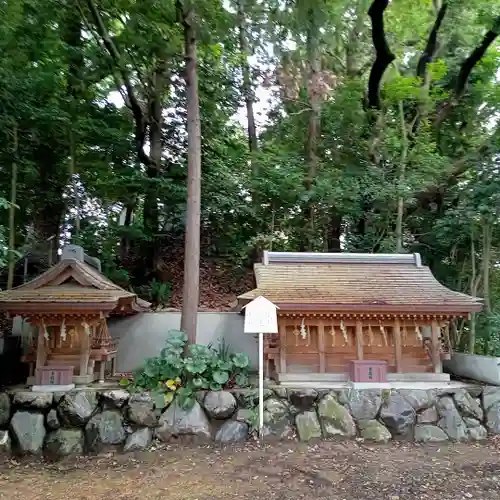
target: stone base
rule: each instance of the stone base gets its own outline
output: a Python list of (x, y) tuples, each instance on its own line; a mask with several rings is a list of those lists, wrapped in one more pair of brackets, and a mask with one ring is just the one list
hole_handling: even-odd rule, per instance
[(34, 392), (66, 392), (71, 390), (75, 388), (75, 384), (70, 384), (66, 385), (33, 385), (31, 389)]
[(288, 387), (331, 388), (349, 387), (364, 388), (397, 388), (401, 383), (406, 388), (407, 384), (412, 383), (420, 384), (425, 383), (429, 384), (436, 383), (440, 384), (450, 382), (450, 375), (446, 373), (387, 373), (387, 382), (379, 383), (370, 382), (356, 383), (351, 382), (347, 373), (286, 373), (278, 373), (278, 380), (281, 385)]
[[(72, 386), (83, 386), (91, 384), (98, 379), (98, 374), (89, 374), (91, 375), (80, 376), (80, 375), (72, 377)], [(35, 386), (36, 382), (34, 375), (27, 378), (26, 385), (31, 386)], [(47, 385), (46, 388), (51, 386)]]
[[(32, 391), (14, 389), (0, 393), (0, 423), (7, 431), (0, 431), (0, 452), (4, 442), (12, 442), (14, 453), (52, 453), (63, 455), (98, 451), (108, 446), (116, 446), (120, 449), (132, 450), (148, 448), (153, 437), (165, 442), (184, 436), (223, 443), (238, 442), (254, 437), (257, 425), (255, 415), (258, 408), (258, 392), (256, 388), (227, 391), (200, 391), (191, 408), (180, 408), (175, 400), (165, 409), (155, 407), (155, 399), (148, 393), (129, 393), (116, 385), (112, 388), (96, 387), (64, 391), (62, 386), (35, 386)], [(450, 382), (401, 382), (398, 388), (377, 387), (377, 383), (364, 388), (343, 381), (338, 388), (325, 390), (322, 384), (309, 388), (278, 385), (265, 387), (263, 438), (289, 440), (295, 436), (304, 441), (337, 438), (356, 439), (384, 443), (394, 438), (425, 442), (479, 440), (486, 439), (487, 435), (500, 435), (500, 388)]]

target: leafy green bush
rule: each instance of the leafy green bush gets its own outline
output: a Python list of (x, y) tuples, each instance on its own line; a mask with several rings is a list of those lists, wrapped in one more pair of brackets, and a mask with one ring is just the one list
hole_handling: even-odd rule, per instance
[(500, 313), (493, 313), (489, 315), (480, 315), (476, 324), (477, 332), (476, 330), (475, 354), (490, 356), (500, 356)]
[(153, 393), (157, 406), (161, 408), (170, 403), (176, 396), (180, 405), (185, 408), (189, 408), (195, 403), (195, 393), (199, 390), (205, 390), (209, 389), (215, 391), (238, 386), (243, 387), (248, 385), (249, 358), (245, 353), (231, 353), (223, 342), (218, 349), (211, 346), (193, 344), (186, 347), (187, 337), (184, 332), (174, 330), (169, 332), (165, 347), (161, 351), (160, 356), (147, 359), (143, 367), (135, 372), (133, 382), (123, 378), (121, 384), (133, 390), (145, 390)]
[(172, 293), (172, 286), (170, 282), (164, 282), (153, 279), (149, 284), (136, 287), (135, 291), (139, 297), (151, 302), (153, 309), (157, 309), (161, 307), (165, 307), (170, 301)]

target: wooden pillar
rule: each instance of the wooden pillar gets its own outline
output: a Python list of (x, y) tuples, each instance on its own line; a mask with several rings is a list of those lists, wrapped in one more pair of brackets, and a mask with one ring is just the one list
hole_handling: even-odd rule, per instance
[(394, 320), (393, 331), (394, 339), (395, 355), (396, 373), (402, 373), (403, 369), (402, 364), (402, 342), (401, 335), (400, 320), (396, 317)]
[(37, 352), (35, 370), (44, 366), (46, 361), (46, 350), (44, 333), (44, 329), (42, 325), (38, 325), (38, 329)]
[(77, 326), (81, 340), (80, 363), (80, 368), (79, 375), (84, 376), (88, 375), (88, 365), (90, 354), (90, 337), (82, 326)]
[(99, 383), (104, 383), (105, 377), (105, 369), (106, 363), (105, 361), (101, 359), (99, 367)]
[(281, 322), (278, 318), (279, 326), (278, 325), (279, 333), (279, 340), (280, 362), (280, 373), (287, 373), (286, 346), (286, 324), (285, 319), (281, 318)]
[(319, 318), (318, 323), (318, 339), (319, 361), (319, 367), (320, 373), (325, 373), (326, 369), (325, 348), (325, 333), (324, 320)]
[(442, 369), (440, 355), (440, 331), (441, 329), (438, 321), (434, 320), (433, 319), (431, 329), (431, 355), (433, 367), (433, 373), (441, 373)]
[(355, 329), (356, 344), (357, 360), (363, 360), (363, 327), (362, 322), (359, 318), (356, 321), (356, 331)]

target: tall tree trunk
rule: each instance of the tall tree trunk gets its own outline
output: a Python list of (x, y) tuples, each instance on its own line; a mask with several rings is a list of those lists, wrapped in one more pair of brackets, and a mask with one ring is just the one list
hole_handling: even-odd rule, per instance
[(331, 211), (328, 228), (327, 229), (327, 252), (341, 252), (341, 246), (342, 224), (342, 215), (337, 212), (335, 208), (332, 208)]
[[(122, 267), (128, 258), (130, 251), (130, 239), (128, 234), (124, 234), (121, 239), (120, 248), (120, 260)], [(136, 199), (126, 204), (125, 209), (124, 227), (129, 228), (131, 224), (133, 212), (135, 208), (136, 204)]]
[(255, 97), (251, 77), (251, 69), (249, 61), (250, 54), (245, 13), (245, 6), (248, 5), (248, 0), (237, 0), (237, 15), (239, 34), (239, 40), (240, 50), (242, 54), (242, 62), (241, 66), (243, 79), (243, 91), (246, 109), (247, 121), (248, 144), (251, 157), (250, 159), (252, 172), (252, 184), (251, 195), (254, 208), (258, 207), (258, 193), (255, 188), (255, 184), (259, 171), (257, 158), (255, 156), (258, 150), (258, 142), (254, 111), (254, 105)]
[[(477, 270), (476, 264), (475, 245), (474, 238), (475, 236), (473, 226), (471, 230), (471, 281), (470, 292), (472, 297), (477, 297), (477, 278), (476, 280)], [(474, 354), (475, 347), (476, 331), (476, 313), (471, 313), (469, 325), (468, 352), (470, 354)]]
[(181, 330), (187, 334), (189, 343), (196, 343), (196, 337), (197, 315), (199, 299), (200, 245), (200, 216), (201, 194), (201, 133), (197, 70), (197, 56), (194, 6), (190, 1), (186, 1), (184, 7), (179, 0), (176, 7), (180, 9), (182, 22), (184, 29), (185, 53), (185, 71), (187, 106), (188, 159), (186, 228), (185, 241), (183, 299), (181, 322)]
[[(245, 0), (238, 0), (237, 6), (238, 10), (239, 38), (240, 50), (243, 56), (242, 60), (243, 90), (247, 115), (247, 125), (249, 148), (250, 152), (254, 153), (258, 151), (258, 143), (253, 104), (255, 99), (251, 77), (251, 70), (249, 62), (250, 51), (246, 26), (245, 11)], [(253, 176), (255, 177), (258, 172), (258, 164), (253, 160), (252, 165)]]
[[(317, 144), (320, 133), (320, 129), (321, 93), (319, 83), (321, 67), (318, 38), (319, 34), (319, 30), (316, 21), (316, 13), (313, 7), (310, 7), (308, 11), (308, 20), (307, 41), (308, 77), (307, 86), (309, 110), (307, 138), (305, 148), (305, 157), (307, 169), (305, 185), (310, 197), (313, 198), (313, 190), (317, 173)], [(305, 240), (302, 245), (308, 250), (311, 250), (315, 235), (315, 205), (313, 200), (309, 199), (306, 208), (306, 229)]]
[(78, 187), (79, 188), (76, 176), (77, 172), (77, 139), (75, 131), (77, 129), (78, 111), (78, 102), (84, 95), (83, 71), (85, 67), (85, 63), (83, 55), (82, 24), (79, 14), (75, 6), (71, 6), (67, 9), (67, 13), (64, 25), (64, 40), (67, 50), (68, 74), (67, 85), (67, 89), (69, 100), (69, 108), (70, 120), (68, 133), (69, 159), (68, 164), (69, 176), (73, 191), (73, 198), (75, 213), (75, 217), (73, 223), (73, 230), (76, 236), (80, 231), (81, 204)]
[(483, 221), (483, 259), (482, 263), (483, 265), (483, 293), (485, 312), (488, 316), (492, 312), (491, 305), (490, 288), (489, 284), (490, 280), (491, 251), (492, 235), (492, 223), (489, 221)]
[(396, 229), (395, 227), (396, 242), (395, 249), (396, 253), (401, 253), (403, 249), (403, 227), (404, 205), (404, 198), (402, 193), (402, 189), (405, 181), (405, 176), (406, 164), (408, 153), (408, 137), (404, 113), (403, 102), (400, 100), (398, 104), (399, 108), (401, 133), (401, 154), (399, 168), (399, 176), (397, 190), (398, 193), (397, 202)]
[(13, 137), (13, 154), (11, 174), (11, 188), (9, 212), (9, 232), (8, 255), (9, 266), (8, 267), (8, 272), (7, 289), (11, 289), (13, 287), (16, 258), (15, 253), (15, 213), (16, 208), (17, 186), (18, 162), (18, 127), (16, 122), (13, 127), (12, 131)]
[(145, 197), (144, 208), (144, 224), (145, 230), (152, 238), (147, 244), (148, 264), (156, 273), (158, 250), (154, 239), (158, 232), (159, 228), (159, 219), (158, 190), (157, 179), (161, 176), (162, 168), (162, 129), (163, 125), (162, 106), (162, 97), (166, 84), (166, 61), (164, 57), (159, 57), (156, 67), (151, 79), (151, 97), (149, 103), (149, 110), (150, 122), (149, 131), (150, 153), (150, 162), (146, 170), (148, 180)]
[(60, 156), (65, 152), (56, 150), (50, 146), (50, 142), (43, 142), (34, 150), (33, 159), (37, 166), (38, 178), (38, 189), (34, 194), (32, 216), (34, 234), (38, 242), (50, 250), (49, 265), (57, 263), (60, 237), (60, 231), (66, 208), (66, 203), (62, 195), (68, 183), (68, 169), (63, 167)]

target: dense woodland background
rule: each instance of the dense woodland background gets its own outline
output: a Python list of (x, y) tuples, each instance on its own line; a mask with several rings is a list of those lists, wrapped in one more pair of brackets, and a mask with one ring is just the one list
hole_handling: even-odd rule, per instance
[[(0, 176), (3, 288), (20, 283), (54, 262), (58, 248), (65, 242), (82, 243), (87, 253), (101, 258), (107, 276), (158, 305), (181, 306), (186, 221), (192, 225), (188, 269), (197, 268), (196, 172), (201, 160), (201, 259), (200, 308), (229, 309), (237, 295), (252, 286), (251, 266), (263, 249), (368, 252), (420, 252), (438, 279), (448, 287), (485, 298), (485, 313), (456, 326), (455, 335), (466, 348), (500, 355), (500, 274), (498, 270), (500, 190), (499, 152), (500, 72), (500, 0), (195, 0), (0, 0)], [(201, 146), (197, 132), (197, 110), (201, 121)], [(191, 204), (186, 218), (188, 186)]]

